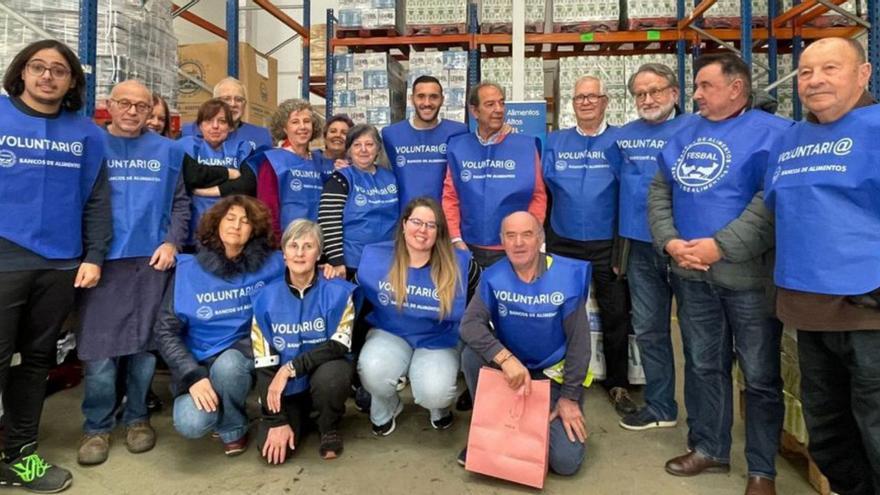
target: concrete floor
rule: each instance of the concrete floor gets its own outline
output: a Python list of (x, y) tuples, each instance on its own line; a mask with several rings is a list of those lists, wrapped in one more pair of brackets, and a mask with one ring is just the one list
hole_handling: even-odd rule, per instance
[[(368, 417), (356, 411), (351, 401), (342, 428), (346, 448), (340, 460), (326, 461), (319, 459), (317, 434), (306, 438), (291, 461), (281, 467), (268, 467), (258, 456), (255, 445), (241, 457), (225, 458), (220, 441), (207, 438), (190, 442), (176, 434), (172, 428), (166, 377), (158, 376), (154, 388), (165, 401), (166, 408), (151, 420), (159, 435), (155, 450), (134, 456), (125, 449), (121, 428), (114, 432), (109, 460), (101, 466), (86, 468), (76, 465), (76, 450), (80, 434), (82, 386), (52, 395), (47, 401), (42, 422), (40, 451), (51, 461), (73, 470), (75, 481), (68, 493), (75, 494), (319, 494), (464, 494), (531, 493), (535, 490), (467, 472), (456, 463), (456, 455), (466, 442), (469, 414), (457, 413), (453, 428), (440, 432), (430, 429), (427, 412), (412, 403), (408, 388), (404, 393), (406, 408), (398, 420), (398, 428), (390, 437), (378, 438), (371, 435)], [(545, 493), (620, 495), (683, 494), (736, 495), (744, 492), (746, 476), (743, 423), (737, 416), (733, 434), (731, 474), (707, 474), (693, 478), (677, 478), (664, 473), (665, 461), (684, 452), (686, 431), (682, 420), (677, 428), (629, 433), (617, 426), (618, 418), (599, 385), (587, 390), (585, 415), (591, 436), (588, 440), (587, 459), (577, 476), (566, 478), (550, 474), (545, 485)], [(777, 489), (780, 494), (812, 494), (802, 462), (777, 457)]]

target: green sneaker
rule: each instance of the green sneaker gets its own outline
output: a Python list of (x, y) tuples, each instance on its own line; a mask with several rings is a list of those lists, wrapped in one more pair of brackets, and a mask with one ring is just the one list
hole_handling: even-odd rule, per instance
[(18, 457), (8, 462), (4, 459), (0, 463), (0, 487), (20, 487), (35, 493), (56, 493), (67, 489), (72, 483), (72, 476), (71, 472), (63, 468), (49, 464), (36, 452), (36, 443), (31, 443), (22, 447)]

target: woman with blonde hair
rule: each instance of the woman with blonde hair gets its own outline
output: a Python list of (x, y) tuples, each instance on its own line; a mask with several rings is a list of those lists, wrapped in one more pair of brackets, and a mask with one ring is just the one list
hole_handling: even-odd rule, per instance
[(459, 323), (467, 303), (479, 281), (480, 270), (468, 251), (453, 248), (446, 219), (439, 204), (433, 198), (421, 197), (413, 200), (407, 205), (397, 226), (394, 241), (370, 245), (364, 249), (357, 274), (358, 283), (366, 300), (373, 308), (367, 312), (366, 321), (372, 326), (358, 360), (358, 370), (363, 386), (372, 396), (370, 411), (373, 434), (385, 437), (394, 431), (397, 417), (404, 408), (395, 387), (399, 377), (408, 375), (415, 402), (430, 411), (430, 425), (439, 431), (450, 427), (453, 418), (450, 408), (456, 396), (456, 379), (459, 367)]

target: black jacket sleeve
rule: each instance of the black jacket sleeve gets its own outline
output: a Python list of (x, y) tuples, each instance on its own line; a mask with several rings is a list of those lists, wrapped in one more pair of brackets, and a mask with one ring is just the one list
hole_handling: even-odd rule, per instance
[(111, 200), (111, 191), (105, 165), (103, 163), (89, 197), (84, 205), (82, 222), (83, 262), (102, 265), (105, 257), (109, 249), (113, 234)]
[(198, 163), (195, 159), (188, 155), (184, 156), (183, 176), (187, 192), (191, 193), (195, 189), (219, 186), (229, 180), (229, 176), (228, 169), (224, 167), (203, 165)]
[(171, 371), (175, 381), (181, 388), (175, 392), (178, 394), (185, 393), (193, 384), (202, 379), (208, 377), (208, 369), (198, 363), (182, 339), (183, 326), (181, 321), (176, 316), (174, 308), (174, 278), (172, 277), (170, 288), (165, 294), (154, 327), (154, 334), (155, 342), (160, 353)]
[(220, 195), (224, 196), (239, 194), (256, 197), (257, 178), (251, 167), (243, 162), (239, 171), (242, 175), (237, 179), (229, 180), (219, 185)]

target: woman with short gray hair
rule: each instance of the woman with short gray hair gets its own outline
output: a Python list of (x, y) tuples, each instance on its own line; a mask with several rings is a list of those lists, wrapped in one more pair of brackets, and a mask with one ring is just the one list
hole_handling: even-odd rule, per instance
[(351, 166), (337, 170), (325, 184), (321, 197), (318, 217), (325, 239), (324, 253), (328, 261), (323, 273), (329, 277), (352, 277), (360, 261), (361, 253), (365, 245), (391, 240), (399, 212), (396, 176), (387, 167), (382, 149), (382, 140), (377, 129), (371, 125), (361, 124), (350, 129), (346, 138), (346, 156)]
[(282, 238), (282, 250), (286, 268), (284, 277), (266, 285), (253, 299), (254, 320), (251, 333), (257, 378), (257, 389), (261, 397), (262, 413), (258, 431), (258, 444), (263, 458), (270, 464), (282, 464), (301, 441), (312, 410), (319, 412), (316, 422), (320, 435), (319, 453), (323, 459), (337, 458), (343, 451), (342, 438), (338, 431), (351, 385), (354, 365), (345, 357), (350, 353), (355, 311), (352, 295), (356, 286), (342, 280), (328, 280), (316, 271), (316, 264), (322, 252), (323, 239), (320, 227), (314, 222), (306, 219), (297, 219), (286, 228)]

